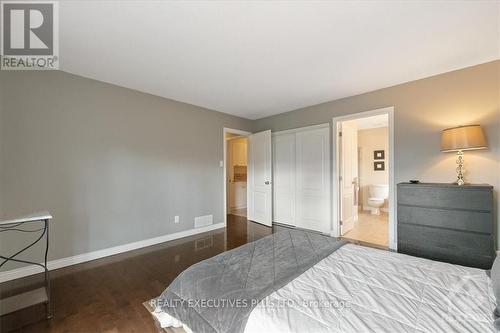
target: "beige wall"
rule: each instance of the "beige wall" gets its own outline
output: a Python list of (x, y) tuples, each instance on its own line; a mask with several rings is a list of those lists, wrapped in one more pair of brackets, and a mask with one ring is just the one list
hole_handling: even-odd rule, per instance
[[(364, 210), (368, 210), (369, 206), (367, 204), (369, 193), (368, 189), (371, 184), (388, 184), (389, 161), (388, 128), (383, 126), (382, 128), (364, 129), (358, 131), (358, 149), (360, 149), (359, 164), (361, 197)], [(375, 150), (385, 150), (385, 160), (376, 160), (385, 162), (385, 171), (374, 171), (374, 164), (375, 160), (373, 155)]]
[[(489, 143), (489, 149), (485, 151), (465, 152), (467, 175), (467, 181), (475, 183), (488, 183), (494, 186), (497, 195), (500, 184), (499, 178), (500, 130), (500, 86), (499, 82), (500, 72), (500, 61), (495, 61), (379, 90), (297, 110), (255, 121), (255, 130), (263, 130), (270, 129), (276, 131), (329, 122), (336, 116), (356, 113), (385, 107), (394, 106), (395, 114), (395, 181), (401, 182), (413, 179), (429, 182), (451, 182), (455, 180), (455, 154), (439, 152), (441, 129), (462, 124), (480, 124), (484, 127)], [(498, 195), (495, 200), (498, 206)]]
[(238, 165), (243, 166), (247, 166), (247, 152), (248, 138), (243, 137), (241, 138), (229, 139), (227, 142), (227, 148), (228, 146), (227, 155), (228, 161), (227, 166), (228, 176), (230, 180), (234, 180), (234, 167)]

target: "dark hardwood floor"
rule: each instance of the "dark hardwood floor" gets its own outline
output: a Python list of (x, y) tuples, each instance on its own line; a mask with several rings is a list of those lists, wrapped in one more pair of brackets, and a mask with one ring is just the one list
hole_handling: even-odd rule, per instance
[[(244, 218), (228, 214), (228, 225), (226, 229), (221, 229), (89, 262), (51, 271), (53, 318), (49, 320), (44, 320), (45, 311), (43, 306), (35, 306), (0, 318), (0, 332), (156, 332), (160, 332), (150, 315), (141, 303), (159, 295), (179, 273), (191, 265), (225, 251), (271, 234), (276, 227), (272, 228), (248, 221)], [(44, 278), (40, 275), (36, 275), (0, 284), (0, 297), (4, 297), (42, 284)]]

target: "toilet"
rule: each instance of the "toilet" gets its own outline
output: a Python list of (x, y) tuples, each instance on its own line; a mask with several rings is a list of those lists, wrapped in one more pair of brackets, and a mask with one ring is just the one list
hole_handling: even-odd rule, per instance
[(388, 197), (389, 193), (389, 185), (377, 184), (375, 185), (369, 185), (369, 192), (368, 205), (371, 209), (371, 214), (380, 215), (380, 208), (384, 206), (385, 201)]

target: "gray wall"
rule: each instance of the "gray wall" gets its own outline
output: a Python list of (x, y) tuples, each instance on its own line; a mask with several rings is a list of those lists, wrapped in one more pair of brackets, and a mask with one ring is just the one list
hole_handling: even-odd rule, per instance
[[(223, 127), (251, 130), (251, 121), (61, 72), (2, 72), (0, 74), (1, 95), (0, 134), (0, 186), (2, 215), (18, 214), (47, 208), (54, 216), (51, 232), (51, 259), (61, 258), (194, 228), (194, 216), (213, 214), (215, 223), (223, 222), (223, 169), (219, 167), (219, 161), (223, 159)], [(17, 237), (2, 238), (0, 250), (10, 252), (20, 245)], [(174, 215), (180, 215), (180, 224), (174, 224)]]
[[(4, 101), (5, 103), (3, 96), (3, 81), (1, 78), (1, 73), (0, 76), (0, 215), (2, 214), (3, 210), (3, 193), (1, 185), (2, 185), (1, 178), (2, 180), (3, 156), (3, 146), (2, 131), (3, 107)], [(0, 249), (2, 248), (2, 244), (0, 244)]]
[(457, 125), (478, 123), (484, 127), (489, 143), (488, 151), (465, 152), (466, 170), (466, 180), (475, 183), (488, 183), (496, 187), (496, 193), (500, 185), (499, 175), (500, 133), (500, 61), (492, 62), (448, 73), (379, 90), (257, 120), (254, 127), (256, 131), (269, 129), (276, 131), (329, 122), (336, 116), (349, 114), (391, 106), (395, 107), (395, 174), (396, 182), (418, 179), (430, 182), (451, 182), (455, 180), (456, 156), (452, 153), (440, 153), (440, 133), (442, 129)]

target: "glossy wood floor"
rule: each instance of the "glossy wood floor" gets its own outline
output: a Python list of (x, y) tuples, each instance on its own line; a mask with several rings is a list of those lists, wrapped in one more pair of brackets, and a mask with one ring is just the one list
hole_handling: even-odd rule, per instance
[[(178, 274), (191, 265), (225, 251), (271, 234), (275, 229), (251, 222), (242, 217), (229, 215), (227, 228), (169, 242), (57, 270), (51, 271), (52, 297), (54, 317), (50, 320), (43, 320), (45, 314), (43, 306), (37, 306), (0, 318), (0, 332), (129, 332), (160, 332), (147, 310), (143, 307), (142, 303), (160, 294)], [(43, 284), (42, 275), (38, 275), (0, 284), (0, 297), (7, 297), (13, 294)]]

